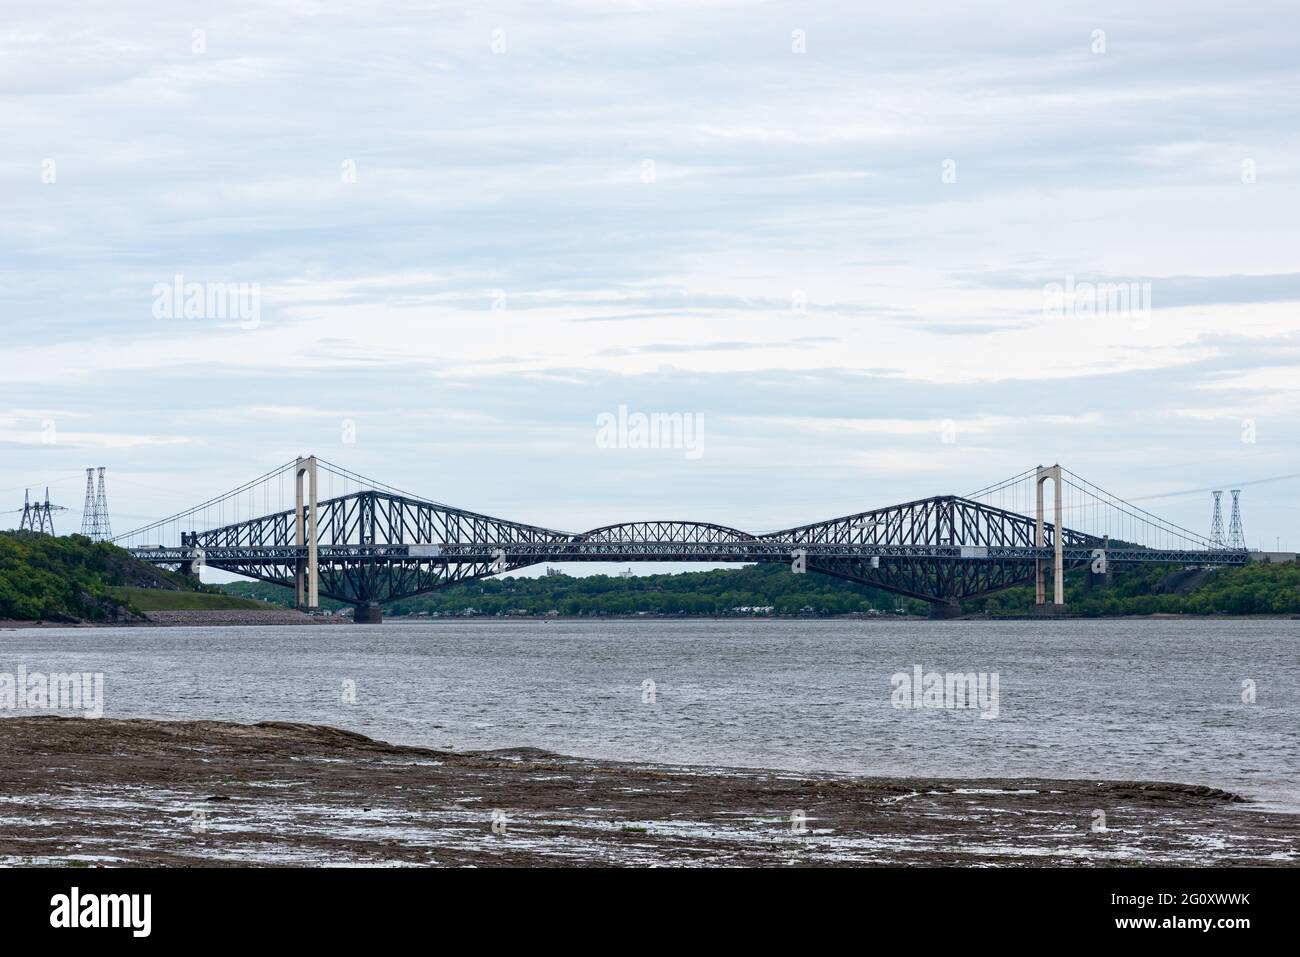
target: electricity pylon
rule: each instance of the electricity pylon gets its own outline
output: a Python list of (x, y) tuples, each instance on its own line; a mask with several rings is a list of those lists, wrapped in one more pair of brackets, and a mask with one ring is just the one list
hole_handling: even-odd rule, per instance
[(97, 488), (96, 483), (95, 468), (86, 468), (86, 491), (81, 533), (95, 541), (104, 541), (111, 538), (111, 530), (106, 499), (104, 467), (99, 467)]
[(1229, 547), (1236, 550), (1245, 550), (1246, 546), (1240, 512), (1239, 497), (1241, 493), (1241, 489), (1233, 489), (1230, 493), (1232, 497), (1232, 502), (1229, 526)]
[(20, 524), (20, 530), (28, 530), (42, 534), (48, 534), (52, 536), (55, 534), (52, 516), (52, 512), (67, 510), (63, 507), (51, 505), (47, 486), (44, 502), (31, 503), (29, 491), (25, 491), (25, 499), (22, 517)]

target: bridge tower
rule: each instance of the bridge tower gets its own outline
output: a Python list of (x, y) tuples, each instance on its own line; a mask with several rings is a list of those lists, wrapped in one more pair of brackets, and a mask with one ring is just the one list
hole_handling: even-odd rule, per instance
[[(295, 516), (296, 546), (308, 548), (307, 559), (297, 558), (295, 570), (295, 586), (296, 608), (314, 610), (319, 607), (319, 579), (317, 526), (318, 506), (317, 483), (317, 461), (315, 456), (297, 458), (295, 468)], [(309, 487), (305, 493), (304, 480)]]
[(1045, 547), (1045, 524), (1044, 485), (1049, 480), (1053, 481), (1054, 497), (1054, 555), (1052, 564), (1053, 584), (1053, 606), (1047, 606), (1045, 587), (1045, 563), (1040, 559), (1035, 559), (1036, 573), (1036, 608), (1043, 611), (1059, 610), (1064, 607), (1063, 518), (1062, 468), (1057, 464), (1051, 467), (1038, 466), (1035, 480), (1037, 505), (1035, 535), (1035, 546), (1040, 549)]

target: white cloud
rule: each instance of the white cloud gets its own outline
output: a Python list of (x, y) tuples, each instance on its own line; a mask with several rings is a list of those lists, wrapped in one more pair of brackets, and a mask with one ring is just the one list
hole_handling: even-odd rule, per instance
[[(1245, 478), (1295, 452), (1300, 317), (1291, 285), (1243, 303), (1221, 293), (1242, 278), (1293, 274), (1300, 139), (1288, 123), (1300, 70), (1294, 35), (1271, 27), (1290, 11), (1268, 2), (1247, 17), (1214, 3), (1105, 4), (1078, 17), (1023, 1), (977, 11), (962, 3), (869, 10), (858, 4), (749, 3), (354, 4), (299, 1), (212, 9), (183, 3), (158, 11), (88, 4), (16, 11), (0, 32), (0, 121), (6, 133), (0, 280), (7, 349), (0, 401), (9, 410), (52, 408), (78, 428), (66, 448), (31, 445), (35, 414), (0, 418), (8, 453), (0, 482), (36, 484), (44, 469), (82, 466), (79, 445), (122, 451), (117, 467), (160, 473), (157, 484), (251, 474), (297, 450), (337, 443), (338, 417), (359, 417), (361, 441), (338, 452), (408, 480), (505, 503), (527, 495), (563, 513), (591, 508), (590, 495), (632, 502), (651, 484), (661, 500), (718, 504), (775, 527), (795, 500), (858, 506), (863, 475), (882, 498), (907, 495), (917, 475), (971, 487), (1056, 456), (1138, 487), (1172, 453), (1185, 471)], [(624, 402), (707, 411), (714, 434), (701, 468), (649, 459), (592, 492), (554, 478), (588, 442), (591, 415)], [(200, 281), (261, 283), (260, 327), (151, 319), (149, 289), (179, 273)], [(1065, 278), (1150, 281), (1155, 309), (1149, 317), (1045, 318), (1042, 285)], [(1243, 448), (1231, 420), (1258, 405), (1260, 443)], [(745, 477), (778, 473), (803, 490), (797, 496)], [(936, 425), (951, 419), (962, 439), (937, 448)], [(1109, 30), (1105, 56), (1087, 50), (1095, 26)], [(791, 52), (794, 28), (806, 31), (807, 53)], [(492, 53), (492, 30), (505, 30), (506, 53)], [(206, 30), (206, 52), (191, 51), (193, 29)], [(356, 161), (356, 183), (341, 178), (343, 161)]]

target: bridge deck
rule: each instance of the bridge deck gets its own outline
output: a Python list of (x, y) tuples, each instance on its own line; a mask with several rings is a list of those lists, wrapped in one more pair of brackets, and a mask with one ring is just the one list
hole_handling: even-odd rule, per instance
[(1243, 565), (1250, 559), (1245, 551), (1214, 548), (1208, 541), (1183, 536), (1158, 540), (1177, 547), (1153, 548), (1089, 534), (961, 496), (936, 496), (759, 535), (716, 524), (675, 520), (628, 522), (575, 533), (504, 520), (418, 499), (394, 490), (369, 489), (275, 513), (199, 531), (180, 533), (180, 547), (150, 546), (131, 549), (138, 558), (155, 564), (188, 567), (205, 564), (249, 577), (298, 587), (301, 602), (303, 581), (331, 598), (360, 604), (380, 603), (545, 562), (625, 562), (790, 563), (794, 570), (826, 574), (947, 606), (1038, 578), (1060, 558), (1060, 571), (1097, 564)]
[[(1053, 547), (918, 545), (847, 545), (835, 543), (791, 543), (743, 539), (735, 542), (650, 542), (464, 543), (381, 545), (318, 545), (318, 561), (404, 562), (414, 560), (442, 563), (480, 563), (503, 559), (508, 564), (550, 561), (677, 561), (744, 562), (791, 560), (797, 550), (809, 558), (838, 558), (864, 560), (875, 558), (922, 558), (967, 561), (1033, 560), (1052, 561)], [(138, 559), (157, 564), (238, 562), (277, 565), (309, 557), (307, 546), (277, 545), (269, 546), (168, 547), (128, 549)], [(1103, 553), (1107, 562), (1242, 565), (1249, 561), (1249, 552), (1230, 550), (1220, 551), (1063, 547), (1065, 562), (1092, 561)]]

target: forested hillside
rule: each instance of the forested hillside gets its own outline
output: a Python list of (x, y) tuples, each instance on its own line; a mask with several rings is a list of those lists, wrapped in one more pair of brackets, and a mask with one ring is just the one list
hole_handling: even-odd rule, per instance
[[(742, 566), (734, 569), (625, 577), (602, 575), (575, 577), (560, 574), (537, 577), (493, 578), (458, 584), (430, 594), (391, 603), (383, 610), (389, 615), (436, 613), (447, 615), (479, 614), (574, 615), (630, 615), (639, 613), (673, 615), (729, 615), (737, 608), (764, 609), (740, 614), (763, 614), (770, 605), (773, 614), (804, 614), (835, 615), (878, 610), (889, 614), (899, 609), (925, 615), (929, 605), (852, 583), (816, 574), (793, 575), (788, 565)], [(290, 605), (294, 596), (289, 589), (262, 583), (241, 583), (225, 586), (227, 593)], [(322, 608), (347, 607), (322, 599)]]
[[(390, 603), (384, 614), (497, 615), (633, 615), (637, 614), (692, 615), (778, 614), (833, 615), (869, 612), (927, 614), (928, 604), (818, 574), (793, 575), (787, 565), (748, 565), (733, 569), (626, 577), (549, 575), (531, 578), (493, 578), (454, 585), (434, 593)], [(1300, 564), (1252, 564), (1246, 567), (1186, 572), (1175, 566), (1156, 565), (1117, 569), (1106, 587), (1081, 570), (1067, 573), (1066, 600), (1070, 613), (1094, 617), (1169, 613), (1194, 614), (1300, 614)], [(985, 598), (964, 602), (963, 609), (969, 614), (1020, 615), (1031, 613), (1035, 599), (1032, 586), (1022, 586)], [(289, 589), (263, 583), (241, 583), (225, 586), (228, 593), (288, 605), (294, 597)], [(340, 610), (348, 606), (322, 599), (322, 607)]]
[(95, 543), (80, 535), (57, 537), (29, 532), (0, 532), (0, 619), (60, 621), (98, 621), (129, 620), (139, 617), (128, 595), (115, 589), (147, 588), (177, 591), (196, 590), (197, 583), (180, 575), (171, 574), (135, 560), (126, 551), (108, 543)]

